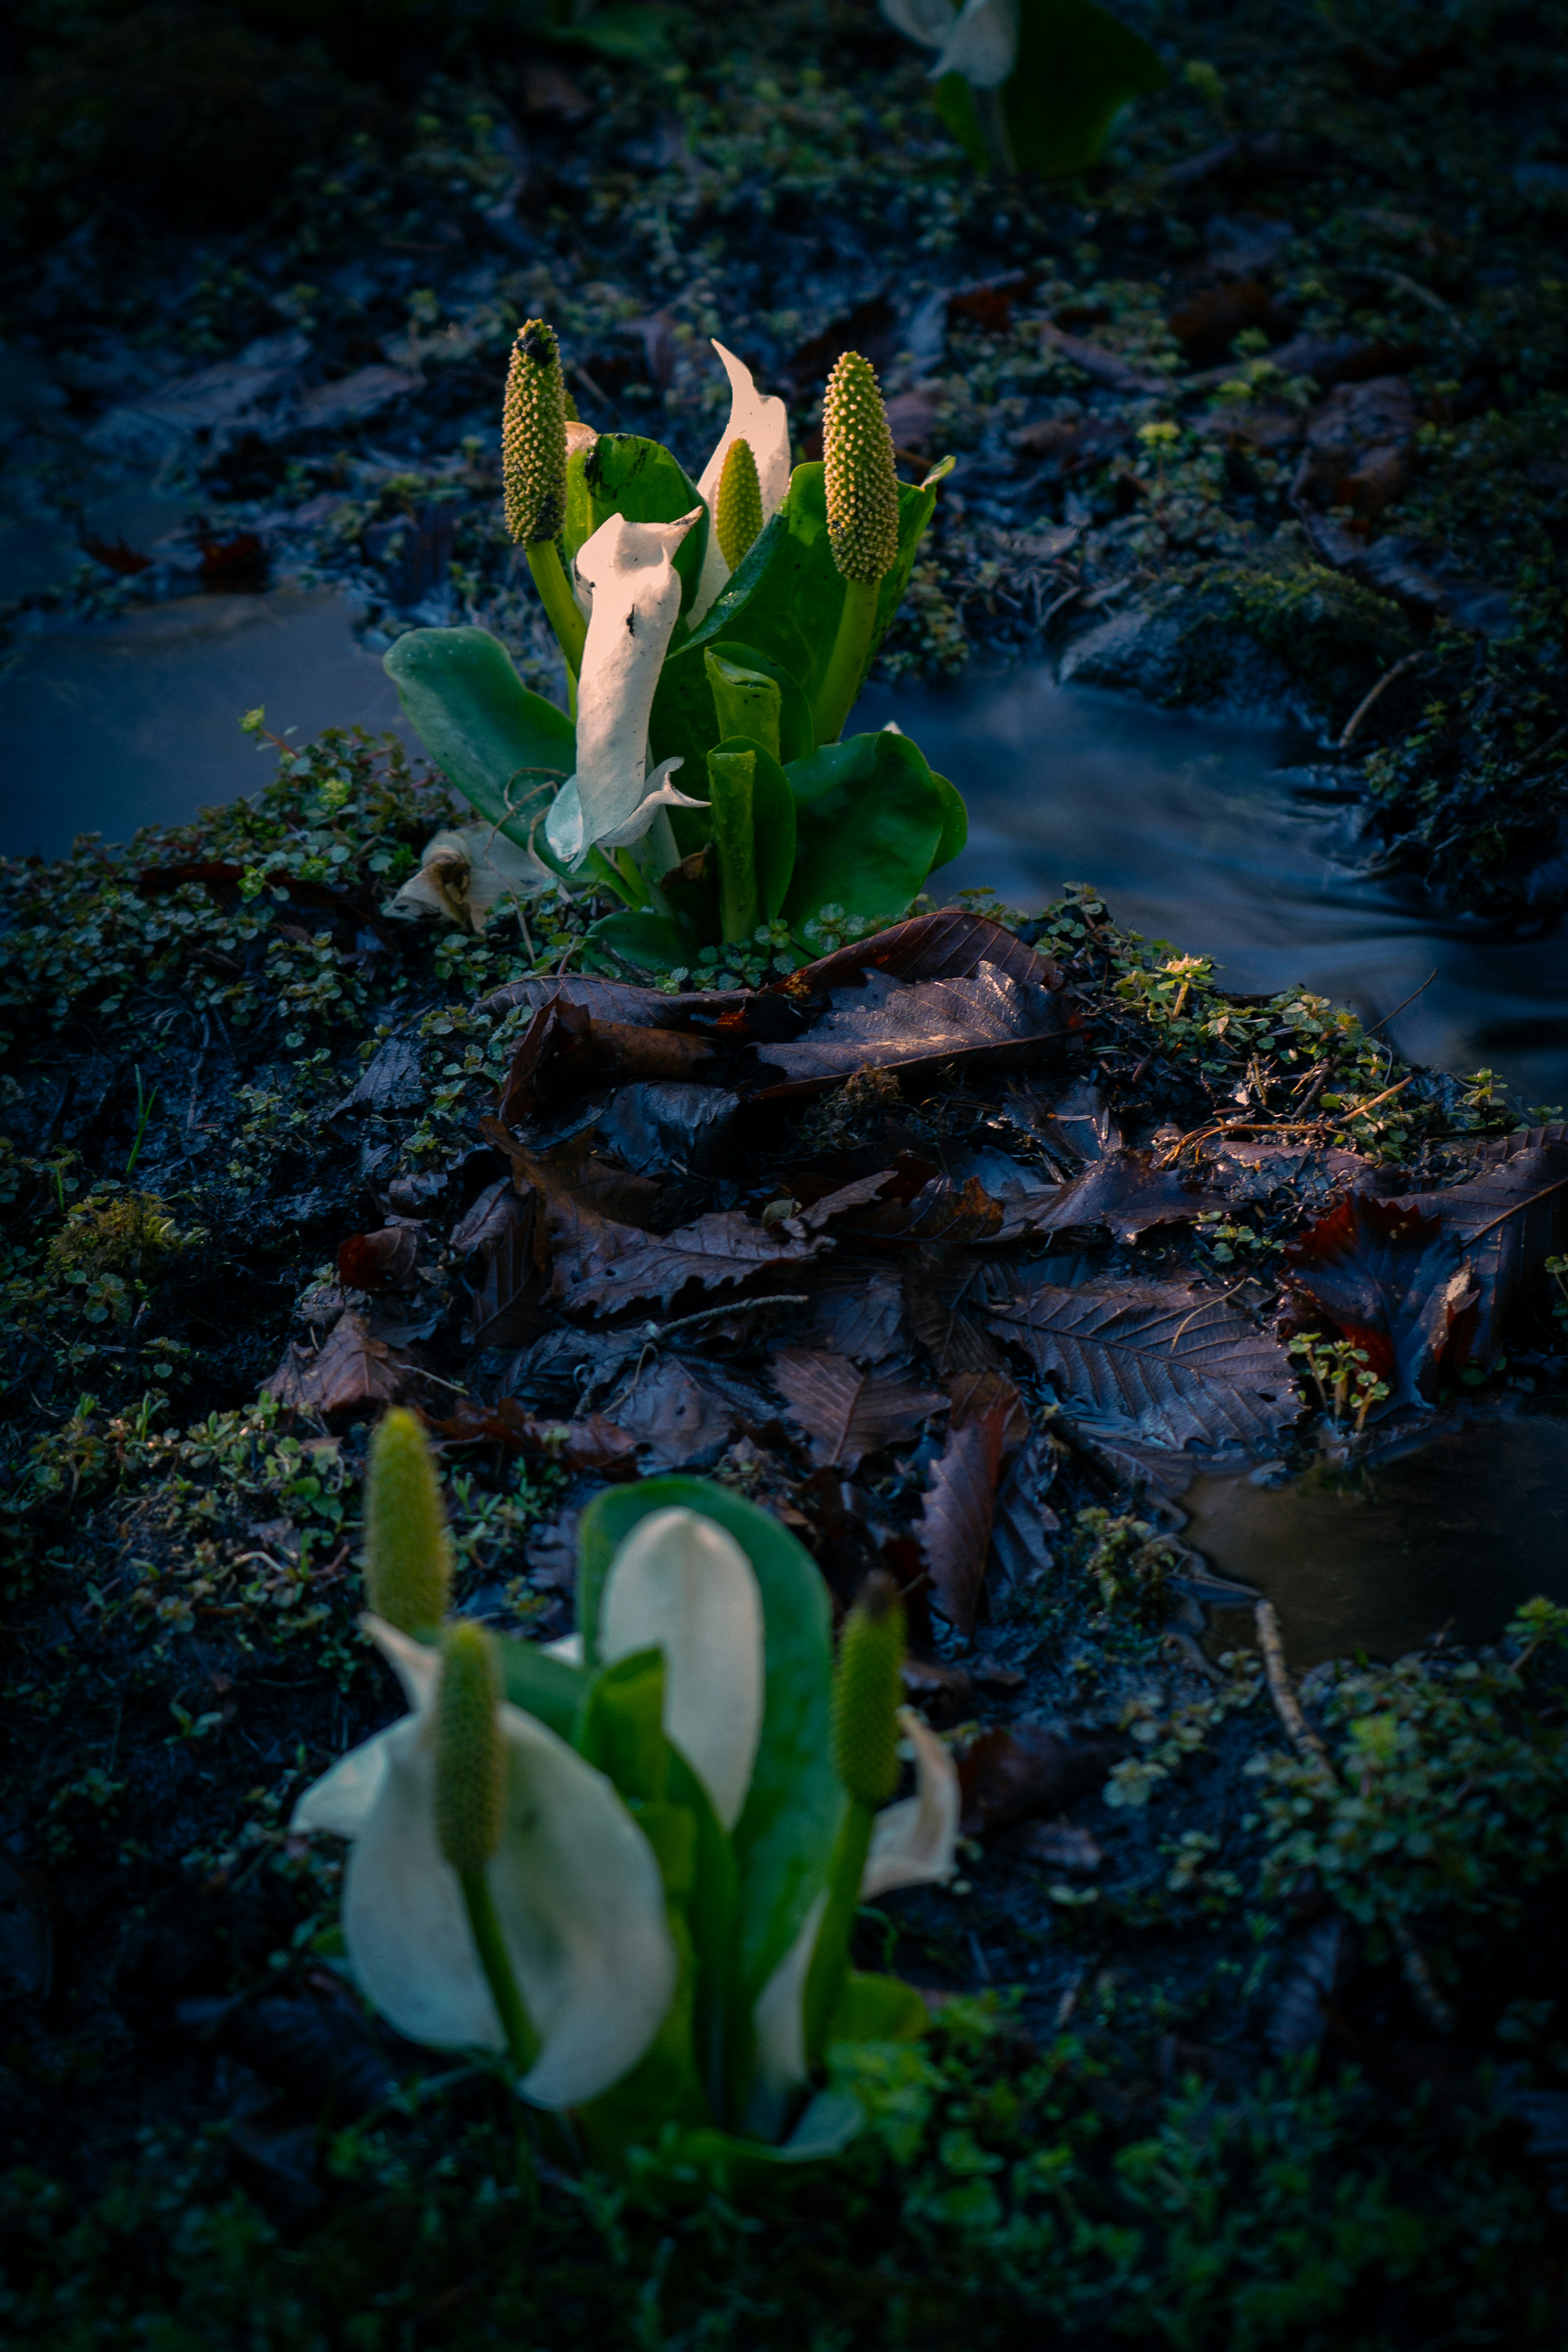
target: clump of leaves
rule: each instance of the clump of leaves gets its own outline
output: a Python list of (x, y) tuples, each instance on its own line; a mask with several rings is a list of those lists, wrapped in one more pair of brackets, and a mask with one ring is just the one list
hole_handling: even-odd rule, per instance
[(1568, 1734), (1553, 1717), (1568, 1638), (1568, 1610), (1537, 1599), (1512, 1619), (1503, 1645), (1448, 1663), (1431, 1653), (1389, 1665), (1334, 1669), (1321, 1710), (1335, 1769), (1279, 1753), (1258, 1759), (1250, 1768), (1265, 1781), (1264, 1813), (1269, 1844), (1265, 1885), (1283, 1891), (1308, 1871), (1347, 1913), (1370, 1926), (1380, 1917), (1406, 1924), (1433, 1916), (1448, 1927), (1483, 1920), (1505, 1929), (1523, 1915), (1522, 1890), (1568, 1868)]

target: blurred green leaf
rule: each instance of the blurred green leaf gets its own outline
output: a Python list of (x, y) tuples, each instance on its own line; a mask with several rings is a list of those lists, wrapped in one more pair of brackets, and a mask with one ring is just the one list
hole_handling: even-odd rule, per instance
[(824, 747), (785, 770), (795, 798), (797, 831), (796, 864), (783, 914), (797, 933), (828, 904), (842, 908), (846, 916), (879, 925), (899, 919), (921, 887), (952, 827), (953, 788), (934, 775), (917, 746), (901, 734), (883, 730)]
[[(1015, 69), (998, 94), (1002, 120), (1016, 168), (1052, 180), (1084, 171), (1100, 157), (1120, 110), (1133, 99), (1160, 90), (1169, 79), (1166, 68), (1148, 42), (1092, 0), (1019, 0), (1019, 47)], [(972, 87), (961, 75), (949, 73), (937, 85), (937, 104), (943, 120), (981, 169), (993, 164)]]

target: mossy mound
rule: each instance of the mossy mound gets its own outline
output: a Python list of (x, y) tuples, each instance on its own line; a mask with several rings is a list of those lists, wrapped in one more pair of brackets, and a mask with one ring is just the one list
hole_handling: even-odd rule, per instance
[(1068, 649), (1061, 675), (1084, 684), (1134, 691), (1162, 704), (1288, 712), (1314, 730), (1339, 729), (1382, 674), (1419, 642), (1412, 625), (1390, 601), (1310, 560), (1287, 528), (1249, 561), (1214, 563), (1160, 588), (1141, 606), (1100, 624)]

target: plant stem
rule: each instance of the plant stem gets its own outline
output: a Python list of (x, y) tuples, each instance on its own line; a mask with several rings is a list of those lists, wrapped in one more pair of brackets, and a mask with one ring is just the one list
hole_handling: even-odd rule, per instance
[(484, 1870), (458, 1874), (474, 1943), (503, 2029), (512, 2066), (520, 2077), (531, 2067), (541, 2045), (516, 1981)]
[(823, 2054), (829, 2018), (848, 1965), (850, 1941), (859, 1905), (859, 1892), (871, 1838), (874, 1816), (869, 1808), (850, 1799), (835, 1848), (828, 1882), (828, 1899), (807, 1975), (804, 1999), (805, 2037), (808, 2063), (815, 2065)]
[(150, 1094), (143, 1095), (143, 1084), (139, 1065), (135, 1070), (138, 1118), (134, 1137), (125, 1171), (127, 1179), (132, 1173), (138, 1158), (147, 1126), (157, 1097), (157, 1089), (153, 1088)]
[(844, 603), (827, 668), (812, 714), (818, 744), (837, 741), (857, 698), (871, 648), (880, 583), (846, 581)]
[(983, 89), (971, 86), (975, 114), (986, 148), (990, 168), (998, 178), (1010, 179), (1016, 176), (1017, 167), (1005, 119), (1002, 88)]
[(564, 656), (574, 694), (583, 658), (587, 626), (563, 570), (554, 540), (527, 543), (523, 551), (547, 615)]

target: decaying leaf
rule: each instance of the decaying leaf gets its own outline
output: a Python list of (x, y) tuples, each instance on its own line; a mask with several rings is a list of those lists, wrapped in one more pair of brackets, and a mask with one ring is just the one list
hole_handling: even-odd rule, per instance
[(1458, 1318), (1478, 1303), (1479, 1294), (1458, 1232), (1437, 1214), (1426, 1214), (1414, 1202), (1381, 1201), (1361, 1193), (1345, 1196), (1287, 1251), (1290, 1287), (1367, 1355), (1370, 1370), (1387, 1383), (1396, 1404), (1430, 1401)]
[(630, 1438), (648, 1451), (659, 1465), (669, 1468), (712, 1466), (742, 1427), (754, 1433), (779, 1421), (778, 1407), (756, 1385), (718, 1364), (702, 1361), (693, 1365), (670, 1354), (636, 1370), (629, 1382), (608, 1401), (608, 1409)]
[(314, 1356), (292, 1345), (264, 1390), (289, 1409), (327, 1416), (374, 1410), (404, 1399), (419, 1382), (423, 1369), (416, 1358), (373, 1336), (363, 1317), (348, 1309), (338, 1319)]
[(805, 1344), (868, 1365), (882, 1362), (900, 1347), (903, 1330), (902, 1293), (898, 1273), (870, 1259), (858, 1259), (837, 1252), (801, 1278), (812, 1299), (809, 1308), (803, 1310)]
[(942, 1453), (933, 1466), (917, 1525), (918, 1537), (930, 1580), (933, 1604), (952, 1626), (966, 1635), (973, 1631), (984, 1583), (1006, 1430), (1016, 1399), (997, 1391), (984, 1411), (959, 1423), (955, 1412)]
[(665, 1236), (653, 1235), (579, 1208), (568, 1220), (552, 1206), (549, 1213), (553, 1298), (573, 1314), (611, 1312), (628, 1306), (657, 1300), (666, 1310), (689, 1285), (705, 1293), (736, 1286), (762, 1275), (783, 1274), (831, 1245), (822, 1237), (796, 1240), (777, 1227), (765, 1228), (740, 1211), (714, 1212)]
[(1100, 1224), (1121, 1241), (1131, 1241), (1150, 1228), (1187, 1221), (1226, 1206), (1226, 1194), (1205, 1189), (1183, 1169), (1155, 1167), (1152, 1152), (1117, 1150), (1098, 1160), (1051, 1196), (1010, 1202), (999, 1239)]
[(1476, 1286), (1477, 1297), (1458, 1321), (1451, 1353), (1452, 1370), (1472, 1361), (1487, 1366), (1495, 1359), (1514, 1305), (1541, 1273), (1547, 1256), (1568, 1245), (1568, 1135), (1560, 1122), (1549, 1127), (1489, 1139), (1476, 1155), (1475, 1172), (1460, 1185), (1407, 1197), (1398, 1204), (1437, 1217), (1446, 1230), (1457, 1233)]
[(902, 1268), (903, 1307), (910, 1328), (942, 1376), (1001, 1370), (1005, 1360), (987, 1326), (991, 1310), (1017, 1297), (1020, 1286), (1016, 1269), (1003, 1256), (947, 1247), (921, 1249)]
[(868, 973), (857, 990), (833, 989), (829, 1007), (799, 1039), (758, 1048), (765, 1071), (780, 1073), (779, 1082), (762, 1087), (763, 1098), (785, 1098), (819, 1090), (868, 1067), (909, 1070), (955, 1062), (967, 1066), (1018, 1060), (1054, 1045), (1068, 1027), (1061, 999), (1038, 982), (1018, 979), (984, 963), (976, 972), (963, 978), (900, 983), (882, 970)]
[(548, 1281), (535, 1251), (536, 1211), (532, 1196), (521, 1197), (504, 1176), (481, 1193), (454, 1231), (450, 1246), (455, 1258), (477, 1251), (480, 1268), (463, 1332), (466, 1343), (483, 1349), (524, 1347), (548, 1328)]
[(501, 1444), (509, 1450), (613, 1480), (637, 1476), (636, 1439), (605, 1414), (595, 1413), (578, 1421), (560, 1422), (528, 1412), (510, 1395), (490, 1405), (460, 1399), (452, 1413), (431, 1423), (444, 1437), (459, 1442), (485, 1441)]
[(1006, 1468), (996, 1498), (991, 1531), (990, 1580), (993, 1591), (1022, 1591), (1040, 1581), (1056, 1565), (1049, 1539), (1059, 1530), (1060, 1519), (1046, 1500), (1062, 1454), (1058, 1444), (1042, 1431), (1028, 1437)]
[(852, 1471), (863, 1455), (914, 1437), (922, 1419), (946, 1403), (941, 1392), (910, 1383), (895, 1375), (867, 1374), (836, 1356), (800, 1348), (781, 1349), (773, 1360), (773, 1380), (810, 1439), (813, 1459), (820, 1465), (839, 1465)]
[(689, 1082), (715, 1070), (715, 1047), (707, 1038), (683, 1029), (604, 1017), (558, 993), (539, 1006), (512, 1055), (498, 1112), (503, 1124), (513, 1125), (553, 1092), (620, 1079)]
[(1026, 1351), (1037, 1369), (1056, 1380), (1067, 1402), (1120, 1421), (1131, 1435), (1176, 1449), (1190, 1444), (1268, 1453), (1300, 1410), (1285, 1350), (1223, 1296), (1206, 1296), (1175, 1286), (1106, 1281), (1068, 1289), (1044, 1286), (992, 1316), (993, 1328)]
[(1318, 2046), (1326, 2032), (1329, 2008), (1336, 1990), (1352, 1975), (1360, 1952), (1361, 1938), (1354, 1924), (1342, 1914), (1335, 1911), (1289, 1938), (1285, 1949), (1279, 1990), (1267, 2029), (1268, 2041), (1278, 2056), (1297, 2056)]
[(413, 1286), (417, 1258), (417, 1229), (408, 1224), (393, 1224), (373, 1233), (352, 1234), (340, 1246), (337, 1257), (337, 1276), (343, 1287), (368, 1290), (403, 1289)]
[(1061, 1811), (1077, 1799), (1098, 1790), (1126, 1748), (1121, 1734), (1057, 1727), (1026, 1717), (1010, 1727), (999, 1727), (979, 1736), (958, 1765), (963, 1805), (963, 1833), (974, 1837), (1032, 1816)]

